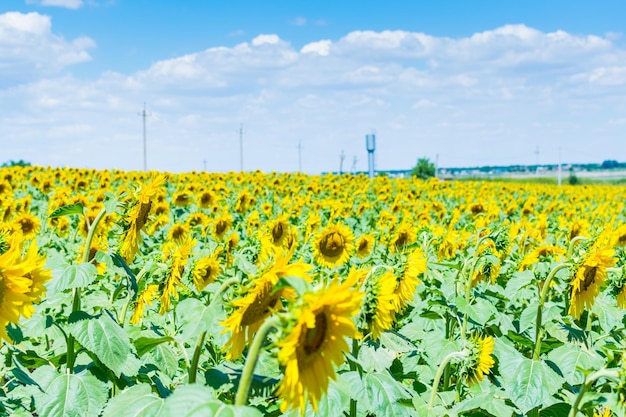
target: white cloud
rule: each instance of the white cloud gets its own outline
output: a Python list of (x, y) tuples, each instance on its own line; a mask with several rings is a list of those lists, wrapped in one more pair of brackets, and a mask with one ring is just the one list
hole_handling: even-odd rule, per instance
[(6, 86), (35, 79), (39, 77), (52, 75), (71, 65), (90, 60), (91, 58), (87, 50), (94, 47), (95, 43), (89, 37), (81, 37), (68, 41), (52, 32), (50, 17), (34, 12), (25, 14), (17, 12), (7, 12), (0, 15), (0, 86)]
[[(298, 141), (304, 145), (303, 165), (310, 173), (337, 169), (339, 152), (344, 149), (350, 162), (355, 155), (361, 161), (356, 169), (365, 169), (364, 135), (374, 128), (378, 133), (377, 166), (392, 169), (412, 167), (417, 157), (440, 155), (440, 166), (535, 163), (534, 147), (541, 143), (543, 162), (556, 162), (559, 145), (567, 162), (602, 160), (613, 154), (626, 154), (621, 128), (626, 103), (626, 79), (626, 51), (607, 37), (576, 35), (561, 31), (547, 33), (521, 25), (509, 25), (457, 39), (403, 31), (354, 31), (337, 40), (314, 40), (298, 50), (275, 34), (262, 34), (231, 47), (216, 47), (159, 62), (133, 74), (105, 72), (96, 80), (79, 80), (62, 71), (93, 45), (87, 38), (68, 42), (53, 34), (49, 19), (40, 15), (0, 15), (0, 28), (22, 35), (21, 45), (58, 45), (54, 48), (40, 47), (47, 59), (40, 59), (31, 54), (13, 55), (5, 64), (18, 68), (42, 66), (30, 75), (30, 82), (0, 88), (0, 101), (13, 104), (0, 114), (0, 136), (21, 145), (3, 148), (3, 157), (43, 164), (141, 169), (141, 118), (137, 115), (145, 100), (148, 110), (148, 164), (151, 168), (175, 171), (201, 169), (206, 158), (208, 169), (221, 171), (239, 169), (238, 125), (244, 123), (244, 164), (247, 169), (296, 170)], [(605, 150), (593, 144), (596, 137), (613, 146)], [(70, 52), (77, 54), (74, 60), (64, 58)]]
[(37, 4), (43, 6), (50, 6), (61, 7), (71, 9), (77, 9), (83, 6), (83, 0), (26, 0), (26, 4)]
[(291, 24), (297, 26), (305, 26), (307, 23), (307, 19), (303, 17), (297, 17), (291, 21)]

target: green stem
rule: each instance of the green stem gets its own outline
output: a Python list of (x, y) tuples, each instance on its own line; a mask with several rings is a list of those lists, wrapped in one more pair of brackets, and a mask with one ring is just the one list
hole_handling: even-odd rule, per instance
[[(350, 412), (349, 417), (357, 417), (357, 401), (351, 397), (350, 402)], [(360, 342), (353, 338), (352, 341), (352, 356), (356, 359), (358, 358), (358, 354), (360, 346)], [(357, 371), (357, 366), (354, 361), (349, 361), (349, 366), (351, 371)]]
[(215, 300), (220, 299), (221, 295), (231, 286), (240, 282), (238, 278), (234, 277), (223, 282), (216, 292), (215, 292), (213, 297), (209, 303), (209, 306), (213, 304)]
[(574, 403), (567, 417), (575, 417), (581, 404), (584, 393), (592, 386), (593, 382), (603, 377), (607, 378), (611, 378), (617, 381), (619, 380), (618, 370), (613, 370), (601, 369), (587, 376), (583, 385), (582, 385)]
[(573, 254), (575, 244), (580, 241), (584, 240), (588, 240), (588, 238), (583, 236), (575, 236), (570, 242), (568, 247), (567, 258), (567, 259), (571, 259), (571, 258)]
[(196, 377), (199, 360), (204, 345), (204, 341), (206, 336), (206, 330), (199, 335), (197, 343), (194, 352), (189, 370), (189, 374), (188, 381), (190, 384), (196, 382)]
[[(87, 237), (85, 243), (82, 259), (82, 263), (87, 263), (91, 260), (89, 258), (91, 245), (93, 240), (97, 226), (106, 213), (105, 208), (102, 208), (93, 221), (89, 226)], [(68, 338), (67, 345), (66, 362), (67, 372), (71, 374), (73, 372), (76, 356), (74, 348), (75, 348), (75, 338), (70, 334)], [(72, 313), (78, 312), (81, 308), (81, 288), (73, 288), (73, 294)]]
[(541, 351), (541, 346), (543, 334), (542, 317), (542, 312), (546, 297), (549, 290), (551, 282), (556, 275), (557, 272), (570, 266), (570, 264), (566, 262), (557, 265), (553, 268), (544, 282), (541, 290), (538, 307), (537, 307), (535, 339), (535, 347), (533, 355), (533, 360), (539, 360)]
[[(126, 301), (118, 318), (118, 321), (121, 327), (124, 327), (125, 323), (125, 318), (132, 299), (130, 291), (127, 295)], [(148, 270), (150, 265), (146, 264), (140, 271), (136, 276), (137, 286), (139, 283)]]
[(439, 382), (443, 374), (444, 370), (450, 361), (454, 359), (461, 360), (467, 357), (469, 353), (466, 349), (458, 352), (453, 352), (447, 355), (440, 364), (433, 382), (433, 383), (428, 407), (430, 411), (433, 407), (437, 393)]
[(249, 350), (242, 373), (236, 395), (235, 402), (235, 406), (242, 405), (246, 405), (248, 398), (251, 383), (254, 371), (259, 354), (267, 336), (272, 329), (278, 328), (279, 322), (278, 318), (271, 318), (264, 322), (258, 331)]
[[(467, 277), (465, 291), (465, 298), (467, 306), (469, 307), (471, 298), (472, 286), (472, 279), (477, 265), (480, 259), (478, 258), (474, 258), (469, 273)], [(463, 315), (463, 319), (461, 331), (461, 336), (465, 341), (466, 337), (466, 332), (468, 319), (467, 308)]]

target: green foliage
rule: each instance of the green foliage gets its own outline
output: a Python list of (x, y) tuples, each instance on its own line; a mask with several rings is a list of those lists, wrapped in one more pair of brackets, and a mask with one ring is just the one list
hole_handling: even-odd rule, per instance
[(571, 185), (577, 185), (580, 183), (580, 179), (574, 174), (573, 170), (570, 169), (570, 173), (568, 177), (568, 184)]
[(21, 159), (17, 161), (12, 160), (5, 162), (1, 165), (0, 164), (0, 168), (7, 167), (22, 167), (31, 166), (31, 163)]
[(436, 173), (434, 164), (427, 158), (419, 158), (416, 166), (412, 169), (411, 176), (424, 180), (435, 176)]

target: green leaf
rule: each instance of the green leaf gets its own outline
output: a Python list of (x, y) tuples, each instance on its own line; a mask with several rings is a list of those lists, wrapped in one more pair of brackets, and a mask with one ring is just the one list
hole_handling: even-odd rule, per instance
[(370, 404), (369, 410), (377, 415), (390, 417), (403, 416), (412, 416), (412, 409), (400, 403), (400, 400), (409, 400), (416, 394), (410, 392), (406, 387), (394, 379), (387, 373), (369, 373), (364, 376), (363, 381), (364, 388)]
[(105, 209), (107, 214), (111, 214), (115, 212), (118, 206), (119, 202), (119, 197), (115, 195), (109, 191), (105, 191), (105, 198), (103, 202)]
[(75, 203), (73, 204), (65, 205), (54, 210), (48, 217), (49, 219), (67, 215), (76, 214), (80, 214), (80, 215), (84, 214), (84, 206), (80, 203)]
[(585, 373), (581, 370), (586, 370), (590, 371), (600, 369), (604, 364), (604, 360), (597, 354), (588, 351), (577, 345), (567, 344), (554, 349), (548, 354), (548, 358), (556, 364), (567, 382), (572, 385), (578, 385), (583, 383), (585, 379)]
[(162, 343), (171, 342), (175, 341), (175, 339), (169, 336), (165, 336), (157, 338), (141, 337), (137, 339), (133, 342), (138, 356), (141, 357), (146, 353)]
[(128, 291), (131, 296), (131, 300), (133, 301), (136, 299), (138, 291), (138, 285), (136, 277), (133, 272), (130, 268), (125, 261), (122, 256), (114, 252), (109, 253), (109, 254), (115, 266), (120, 267), (126, 272), (127, 286)]
[(80, 314), (71, 314), (70, 319), (69, 328), (70, 332), (81, 345), (96, 355), (98, 359), (119, 377), (123, 373), (128, 376), (134, 376), (138, 371), (140, 364), (133, 354), (133, 350), (128, 336), (124, 330), (106, 312), (98, 316), (90, 317), (84, 313)]
[(395, 330), (390, 330), (381, 334), (379, 339), (382, 346), (388, 348), (397, 353), (402, 353), (415, 352), (419, 348), (403, 335), (394, 331)]
[(552, 401), (552, 395), (556, 393), (560, 388), (563, 382), (563, 378), (558, 375), (543, 361), (524, 358), (524, 359), (516, 370), (511, 384), (506, 387), (512, 401), (524, 414), (536, 407), (539, 407)]
[(181, 301), (176, 308), (176, 314), (179, 321), (181, 335), (183, 341), (195, 341), (201, 333), (206, 331), (210, 334), (217, 335), (221, 333), (224, 329), (219, 324), (225, 319), (225, 315), (221, 306), (216, 303), (208, 306), (199, 300), (194, 298), (188, 298)]
[(58, 373), (53, 367), (45, 366), (37, 369), (33, 375), (45, 392), (35, 394), (35, 405), (38, 415), (47, 417), (86, 416), (97, 416), (107, 401), (108, 389), (106, 385), (91, 374), (84, 372), (77, 374)]
[(53, 260), (52, 273), (53, 279), (49, 286), (52, 292), (59, 292), (74, 288), (85, 287), (93, 283), (97, 277), (97, 267), (91, 263), (70, 264), (58, 257)]
[(571, 405), (566, 403), (557, 403), (550, 406), (546, 408), (540, 410), (539, 413), (540, 417), (560, 417), (568, 415), (571, 409)]
[(152, 392), (152, 387), (148, 384), (139, 384), (126, 389), (110, 400), (101, 417), (117, 417), (121, 416), (128, 417), (152, 417), (158, 414), (164, 406), (164, 400)]
[(506, 404), (505, 398), (507, 394), (491, 384), (487, 382), (480, 385), (483, 391), (459, 403), (454, 406), (454, 411), (460, 414), (464, 412), (481, 409), (496, 417), (508, 417), (514, 415), (515, 409)]
[(366, 372), (383, 372), (390, 367), (396, 357), (396, 353), (392, 350), (381, 347), (376, 349), (368, 344), (361, 347), (359, 354), (359, 362), (363, 367)]
[(215, 398), (212, 390), (204, 386), (196, 384), (182, 386), (178, 389), (170, 396), (166, 398), (164, 406), (159, 414), (154, 417), (168, 417), (172, 416), (183, 417), (203, 417), (207, 416), (216, 417), (261, 417), (262, 415), (259, 411), (252, 407), (227, 405)]

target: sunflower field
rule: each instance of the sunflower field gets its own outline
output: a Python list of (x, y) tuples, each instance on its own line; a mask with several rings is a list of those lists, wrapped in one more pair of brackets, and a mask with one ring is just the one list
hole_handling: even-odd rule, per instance
[(348, 416), (623, 416), (626, 402), (626, 276), (626, 189), (618, 186), (571, 186), (427, 181), (364, 176), (245, 173), (197, 173), (175, 174), (30, 167), (0, 168), (0, 415), (31, 416)]

